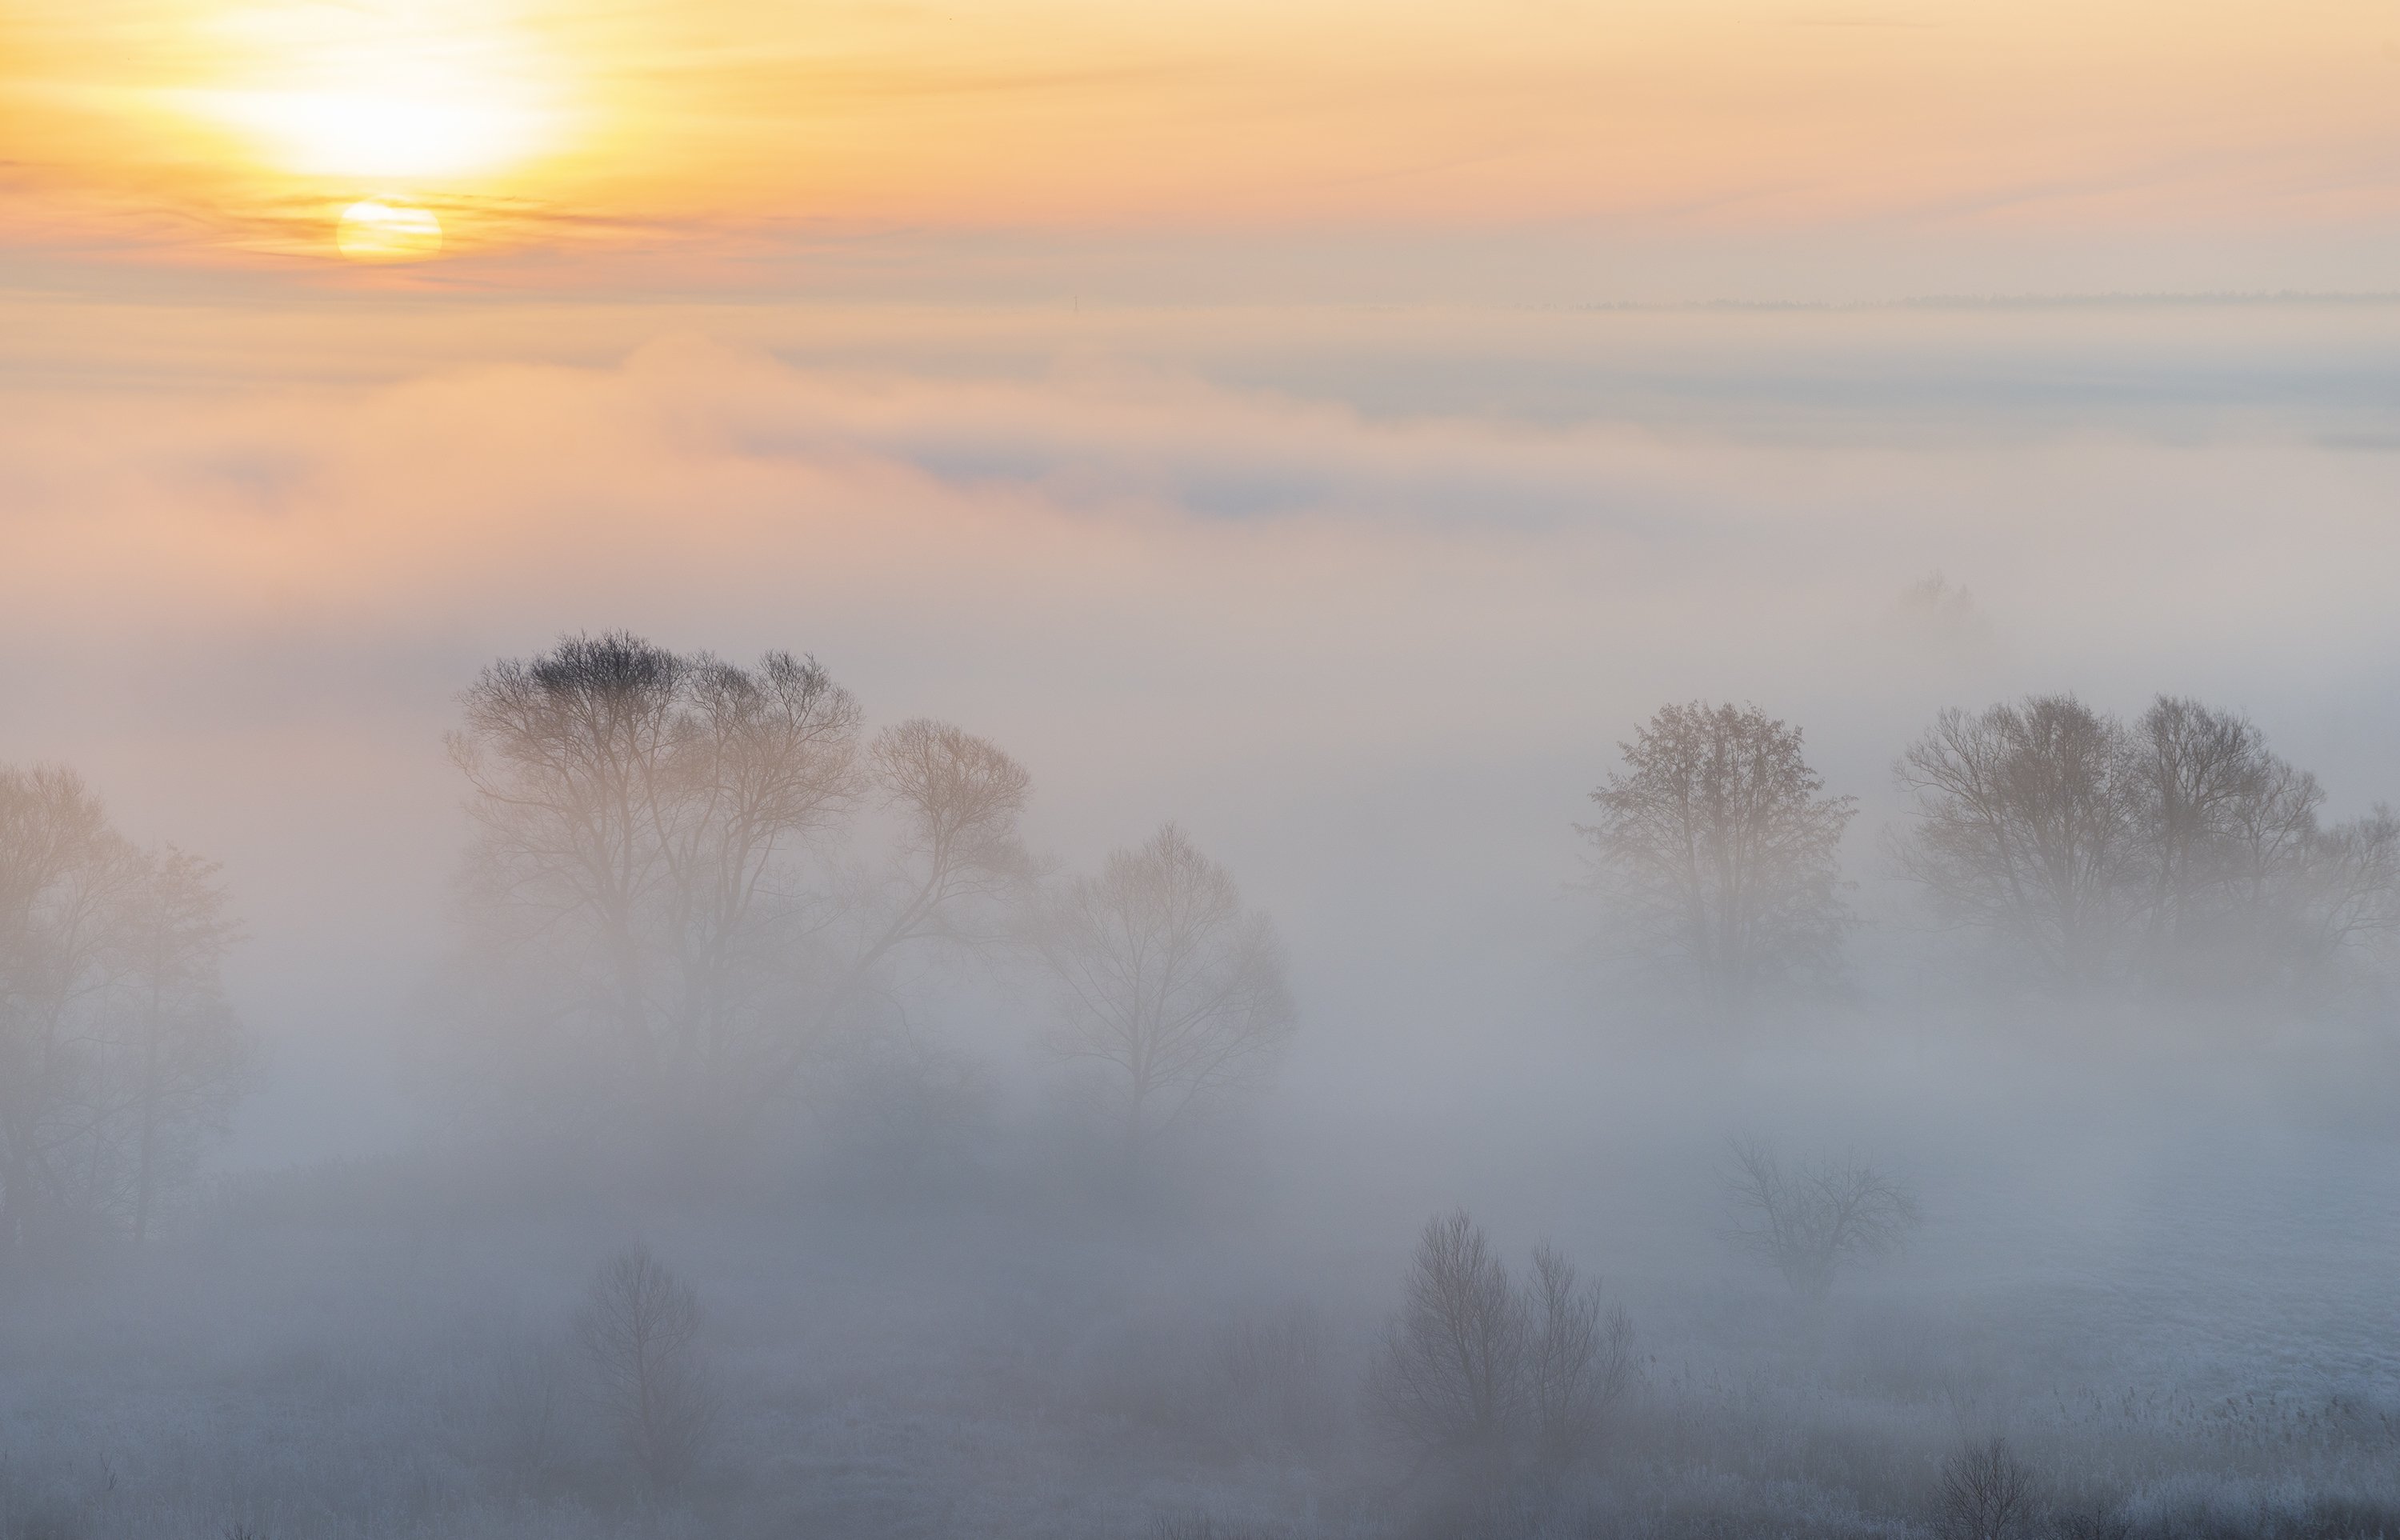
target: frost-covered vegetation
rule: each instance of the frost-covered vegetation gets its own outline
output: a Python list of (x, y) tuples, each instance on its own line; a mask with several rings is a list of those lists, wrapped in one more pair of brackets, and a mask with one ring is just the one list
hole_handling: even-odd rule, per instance
[[(1229, 1208), (1220, 1196), (1162, 1188), (1129, 1213), (1122, 1191), (1063, 1201), (1021, 1171), (902, 1204), (825, 1190), (731, 1206), (517, 1190), (430, 1171), (329, 1170), (240, 1183), (170, 1247), (20, 1289), (5, 1329), (7, 1533), (30, 1535), (1540, 1535), (1957, 1534), (1943, 1473), (1958, 1451), (2001, 1438), (2029, 1481), (2020, 1534), (2386, 1534), (2400, 1506), (2400, 1419), (2391, 1398), (2390, 1233), (2349, 1230), (2338, 1212), (2282, 1233), (2255, 1208), (2275, 1189), (2329, 1179), (2322, 1145), (2266, 1152), (2226, 1191), (2223, 1166), (2169, 1178), (2140, 1203), (2150, 1230), (2073, 1257), (2032, 1254), (2043, 1224), (1949, 1191), (1908, 1261), (1863, 1273), (1817, 1305), (1729, 1251), (1695, 1272), (1656, 1266), (1657, 1253), (1714, 1255), (1707, 1240), (1647, 1234), (1614, 1183), (1560, 1247), (1603, 1265), (1603, 1297), (1633, 1324), (1630, 1373), (1566, 1458), (1405, 1437), (1378, 1394), (1378, 1361), (1405, 1314), (1411, 1228), (1370, 1220), (1398, 1200), (1324, 1191)], [(698, 1308), (689, 1373), (709, 1396), (691, 1444), (659, 1460), (584, 1327), (636, 1236)], [(2025, 1253), (2014, 1272), (1986, 1269), (1991, 1246)], [(2216, 1269), (2226, 1253), (2263, 1244), (2270, 1254)]]
[(248, 1073), (219, 964), (236, 934), (213, 867), (120, 839), (89, 787), (54, 770), (0, 778), (0, 1540), (620, 1536), (1491, 1537), (1937, 1536), (1943, 1540), (2400, 1536), (2400, 1399), (2389, 947), (2400, 902), (2400, 827), (2386, 811), (2323, 821), (2324, 793), (2239, 716), (2169, 699), (2129, 724), (2056, 696), (1943, 718), (1900, 762), (1909, 804), (1866, 853), (1790, 727), (1753, 708), (1670, 707), (1636, 732), (1588, 831), (1608, 956), (1572, 1030), (1510, 1043), (1409, 1098), (1354, 1097), (1323, 1061), (1309, 1095), (1277, 1092), (1277, 1071), (1313, 1019), (1351, 1008), (1301, 989), (1277, 921), (1174, 824), (1075, 875), (1043, 858), (1020, 826), (1038, 783), (996, 743), (928, 718), (882, 728), (815, 661), (774, 653), (753, 668), (609, 634), (492, 667), (470, 686), (453, 751), (469, 812), (447, 957), (429, 960), (411, 1064), (425, 1132), (381, 1158), (209, 1175), (199, 1158)]

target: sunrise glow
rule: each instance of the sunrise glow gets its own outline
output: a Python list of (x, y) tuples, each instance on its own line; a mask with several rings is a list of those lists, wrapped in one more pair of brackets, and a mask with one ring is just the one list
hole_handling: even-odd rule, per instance
[(458, 92), (424, 91), (416, 95), (267, 91), (222, 93), (203, 99), (207, 111), (253, 137), (262, 161), (278, 170), (308, 176), (450, 179), (505, 168), (521, 159), (537, 142), (539, 118), (526, 111), (470, 99)]
[[(930, 252), (979, 231), (1041, 246), (1072, 232), (1193, 252), (1196, 239), (1266, 252), (1416, 231), (1443, 250), (1536, 229), (1561, 272), (1593, 260), (1616, 286), (1788, 290), (1879, 266), (1911, 290), (1977, 289), (2002, 278), (2001, 247), (2070, 285), (2114, 289), (2138, 278), (2141, 251), (2164, 252), (2185, 286), (2236, 288), (2263, 281), (2284, 251), (2290, 278), (2370, 288), (2400, 198), (2379, 168), (2400, 128), (2400, 24), (2363, 0), (2284, 11), (2129, 1), (2099, 14), (2054, 0), (1902, 0), (1851, 15), (1770, 0), (1637, 0), (1603, 10), (1509, 0), (1495, 5), (1017, 1), (942, 10), (839, 4), (797, 18), (765, 0), (572, 6), (551, 0), (45, 0), (33, 22), (0, 23), (0, 103), (20, 198), (37, 202), (45, 229), (216, 263), (229, 252), (332, 252), (294, 224), (294, 208), (381, 196), (505, 201), (512, 220), (451, 229), (447, 258), (638, 252), (671, 282), (807, 238), (922, 239)], [(112, 234), (106, 216), (170, 192), (187, 215), (178, 236)], [(1457, 249), (1442, 270), (1487, 282), (1497, 271)], [(1800, 241), (1808, 262), (1766, 258), (1765, 238)]]
[(2400, 0), (0, 0), (0, 1540), (2400, 1540)]

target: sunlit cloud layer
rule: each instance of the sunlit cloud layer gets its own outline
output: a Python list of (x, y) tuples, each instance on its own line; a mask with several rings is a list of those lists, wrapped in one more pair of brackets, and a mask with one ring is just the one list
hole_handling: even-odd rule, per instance
[[(1249, 248), (1353, 234), (1360, 267), (1386, 249), (1488, 230), (1550, 246), (1546, 292), (1582, 262), (1585, 298), (1649, 294), (1694, 264), (1729, 293), (1824, 287), (1776, 259), (1786, 246), (1848, 256), (1885, 286), (2372, 287), (2400, 214), (2389, 158), (2400, 124), (2400, 21), (2364, 0), (2285, 7), (1907, 1), (1848, 9), (1775, 0), (1649, 0), (1608, 7), (1514, 0), (1493, 5), (1014, 0), (939, 10), (849, 3), (797, 10), (752, 0), (570, 7), (540, 0), (31, 0), (1, 22), (0, 113), (14, 163), (2, 227), (19, 246), (75, 243), (181, 262), (333, 257), (338, 211), (367, 197), (409, 201), (439, 215), (451, 259), (529, 252), (642, 258), (641, 283), (722, 273), (712, 259), (904, 231), (937, 270), (942, 232), (1027, 235), (1035, 262), (1098, 237), (1135, 242), (1152, 264), (1180, 239), (1229, 238)], [(1436, 264), (1452, 289), (1480, 280), (1472, 252)], [(2127, 240), (2157, 264), (2156, 286), (2112, 256)], [(2188, 258), (2197, 237), (2217, 242), (2211, 263)]]

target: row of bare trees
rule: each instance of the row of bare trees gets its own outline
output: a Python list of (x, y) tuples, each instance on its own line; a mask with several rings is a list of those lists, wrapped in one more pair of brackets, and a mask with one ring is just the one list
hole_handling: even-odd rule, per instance
[(101, 801), (76, 775), (58, 768), (0, 768), (0, 1260), (19, 1261), (115, 1233), (141, 1241), (187, 1187), (210, 1138), (221, 1133), (245, 1082), (246, 1043), (222, 987), (222, 965), (238, 934), (214, 865), (170, 847), (141, 848), (116, 831)]
[(1901, 757), (1896, 775), (1913, 800), (1914, 826), (1893, 841), (1900, 871), (1925, 890), (1938, 917), (2000, 940), (2052, 984), (2071, 988), (2131, 975), (2217, 988), (2257, 982), (2306, 997), (2339, 983), (2345, 961), (2400, 929), (2400, 816), (2388, 807), (2330, 825), (2321, 816), (2326, 795), (2314, 777), (2276, 756), (2249, 719), (2183, 698), (2161, 697), (2130, 724), (2067, 696), (2040, 696), (1975, 713), (1948, 712)]
[(1293, 1025), (1284, 959), (1271, 920), (1245, 905), (1232, 878), (1170, 825), (1142, 847), (1112, 852), (1096, 875), (1053, 882), (1028, 853), (1017, 828), (1031, 785), (1026, 770), (995, 744), (946, 723), (911, 719), (866, 738), (860, 706), (815, 661), (770, 652), (754, 668), (615, 634), (568, 637), (540, 658), (495, 663), (469, 688), (451, 755), (468, 782), (474, 833), (460, 888), (463, 950), (453, 1012), (477, 1051), (465, 1061), (503, 1109), (586, 1133), (685, 1140), (738, 1138), (775, 1121), (828, 1047), (871, 1035), (898, 1017), (913, 968), (943, 951), (1030, 959), (1056, 994), (1057, 1054), (1102, 1067), (1117, 1095), (1126, 1140), (1136, 1146), (1207, 1097), (1262, 1073)]
[[(2352, 977), (2355, 964), (2400, 934), (2400, 814), (2386, 807), (2337, 824), (2325, 821), (2323, 786), (2272, 752), (2248, 718), (2184, 698), (2160, 697), (2136, 721), (2125, 722), (2064, 694), (1943, 714), (1896, 762), (1894, 780), (1908, 800), (1906, 820), (1885, 841), (1891, 869), (1917, 889), (1936, 921), (1981, 938), (2016, 974), (2066, 991), (2131, 979), (2180, 988), (2270, 988), (2293, 998), (2321, 997)], [(1591, 883), (1614, 910), (1613, 934), (1642, 958), (1702, 988), (1719, 1008), (1736, 1009), (1766, 988), (1821, 978), (1836, 966), (1844, 934), (1855, 922), (1838, 853), (1856, 802), (1829, 795), (1804, 755), (1801, 730), (1750, 706), (1665, 706), (1621, 746), (1624, 766), (1590, 794), (1601, 817), (1581, 829), (1590, 847)]]

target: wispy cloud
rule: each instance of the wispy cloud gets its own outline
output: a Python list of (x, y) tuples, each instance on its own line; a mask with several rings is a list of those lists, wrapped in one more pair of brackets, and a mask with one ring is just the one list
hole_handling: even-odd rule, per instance
[[(1200, 285), (1179, 251), (1223, 252), (1251, 296), (1331, 287), (1322, 249), (1343, 249), (1360, 296), (1724, 297), (1849, 297), (1987, 288), (2368, 287), (2400, 211), (2374, 176), (2400, 126), (2387, 61), (2334, 12), (2260, 19), (2230, 7), (2099, 12), (2045, 3), (1813, 10), (1767, 0), (1565, 8), (1525, 1), (1357, 9), (1340, 0), (1129, 7), (1043, 0), (946, 9), (837, 4), (797, 18), (760, 0), (656, 6), (211, 7), (189, 0), (99, 0), (13, 17), (0, 74), (0, 122), (18, 165), (0, 246), (121, 252), (139, 262), (330, 262), (333, 213), (355, 198), (399, 194), (457, 214), (455, 252), (498, 258), (457, 283), (541, 289), (589, 266), (620, 288), (656, 293), (749, 278), (808, 286), (808, 230), (907, 253), (921, 293), (954, 297), (977, 282), (976, 243), (1005, 245), (1025, 287), (1088, 285), (1097, 267), (1157, 299)], [(500, 108), (530, 128), (505, 165), (452, 166), (433, 150), (486, 143), (472, 123)], [(199, 106), (247, 102), (280, 126), (265, 138)]]

